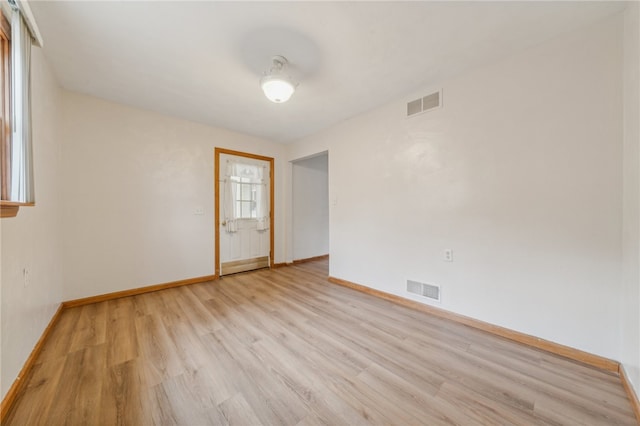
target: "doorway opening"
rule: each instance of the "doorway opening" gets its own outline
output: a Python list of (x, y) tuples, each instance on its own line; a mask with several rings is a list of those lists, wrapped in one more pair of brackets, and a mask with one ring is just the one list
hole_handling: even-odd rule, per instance
[(293, 161), (292, 166), (292, 258), (294, 263), (309, 260), (314, 260), (325, 257), (329, 254), (329, 201), (328, 168), (328, 152), (323, 152), (313, 156)]

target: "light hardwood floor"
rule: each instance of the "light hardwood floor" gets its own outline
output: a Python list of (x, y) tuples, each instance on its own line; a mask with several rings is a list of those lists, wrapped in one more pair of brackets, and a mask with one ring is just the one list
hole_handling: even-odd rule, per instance
[(217, 281), (181, 287), (68, 309), (62, 313), (5, 425), (209, 425), (361, 425), (365, 424), (404, 425), (535, 425), (539, 424), (594, 425), (635, 425), (633, 411), (617, 376), (343, 287), (327, 283), (327, 260), (231, 276)]

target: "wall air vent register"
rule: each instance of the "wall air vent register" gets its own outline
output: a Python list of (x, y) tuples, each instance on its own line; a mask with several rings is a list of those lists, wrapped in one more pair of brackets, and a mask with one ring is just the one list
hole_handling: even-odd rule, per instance
[(438, 108), (442, 106), (441, 99), (442, 101), (442, 91), (438, 91), (407, 103), (407, 117), (409, 117)]
[(432, 301), (439, 302), (441, 301), (441, 290), (440, 286), (425, 283), (421, 283), (416, 281), (411, 280), (407, 280), (407, 287), (406, 285), (407, 292), (419, 295), (429, 299)]

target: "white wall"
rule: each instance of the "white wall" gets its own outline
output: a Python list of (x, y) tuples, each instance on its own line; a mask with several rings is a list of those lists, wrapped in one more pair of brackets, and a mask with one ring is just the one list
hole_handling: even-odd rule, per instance
[[(619, 360), (619, 298), (621, 287), (622, 30), (620, 15), (538, 46), (513, 57), (415, 93), (302, 140), (288, 151), (291, 159), (328, 149), (331, 162), (329, 173), (331, 275), (405, 297), (405, 281), (410, 279), (443, 285), (441, 308)], [(444, 108), (406, 120), (406, 102), (442, 87)], [(443, 249), (454, 249), (454, 263), (443, 262)]]
[(633, 1), (625, 12), (624, 33), (624, 129), (623, 162), (623, 288), (621, 294), (621, 319), (620, 336), (622, 343), (621, 360), (638, 396), (640, 393), (640, 197), (640, 85), (639, 81), (640, 71), (640, 5)]
[[(32, 48), (33, 147), (36, 207), (21, 207), (17, 217), (4, 219), (0, 222), (1, 238), (1, 340), (0, 352), (1, 364), (0, 393), (3, 398), (62, 300), (63, 286), (62, 276), (60, 196), (61, 179), (59, 117), (59, 104), (60, 92), (46, 61), (38, 48)], [(27, 286), (22, 274), (25, 268), (29, 270)]]
[(329, 209), (328, 186), (328, 156), (326, 153), (317, 156), (292, 162), (292, 202), (293, 260), (304, 259), (327, 254), (329, 253)]
[[(284, 243), (282, 232), (285, 216), (283, 207), (284, 146), (261, 139), (96, 99), (66, 91), (63, 96), (64, 110), (63, 126), (65, 130), (63, 150), (64, 179), (64, 229), (65, 299), (72, 299), (206, 275), (214, 274), (214, 146), (275, 157), (275, 262), (284, 262)], [(205, 215), (194, 215), (194, 209), (203, 208)]]
[[(332, 159), (329, 178), (331, 238), (331, 275), (407, 297), (403, 282), (408, 278), (443, 284), (442, 308), (623, 361), (638, 390), (640, 339), (637, 323), (640, 316), (638, 210), (638, 93), (637, 54), (638, 4), (626, 16), (624, 67), (624, 153), (623, 138), (622, 17), (618, 17), (564, 36), (496, 64), (422, 90), (287, 147), (264, 140), (58, 90), (39, 49), (34, 49), (34, 143), (37, 207), (22, 208), (17, 218), (2, 220), (0, 391), (3, 397), (61, 301), (213, 273), (213, 148), (217, 146), (276, 157), (276, 263), (292, 255), (284, 240), (292, 236), (285, 229), (292, 221), (284, 207), (291, 190), (284, 176), (292, 173), (285, 161), (329, 150)], [(445, 108), (407, 120), (404, 116), (406, 101), (443, 87)], [(442, 249), (454, 249), (454, 263), (442, 263)], [(24, 286), (22, 269), (30, 269), (29, 286)], [(204, 208), (204, 216), (192, 215), (195, 208)]]

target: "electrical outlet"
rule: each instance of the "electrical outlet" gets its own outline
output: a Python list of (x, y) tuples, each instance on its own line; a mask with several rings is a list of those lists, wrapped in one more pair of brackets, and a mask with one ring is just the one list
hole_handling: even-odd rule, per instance
[(29, 269), (25, 267), (24, 269), (23, 267), (23, 274), (24, 286), (27, 287), (30, 283), (30, 276), (29, 278), (30, 273)]
[(445, 249), (444, 252), (443, 260), (447, 262), (453, 262), (453, 250), (451, 249)]
[(204, 209), (202, 208), (195, 208), (193, 212), (194, 215), (204, 215)]

